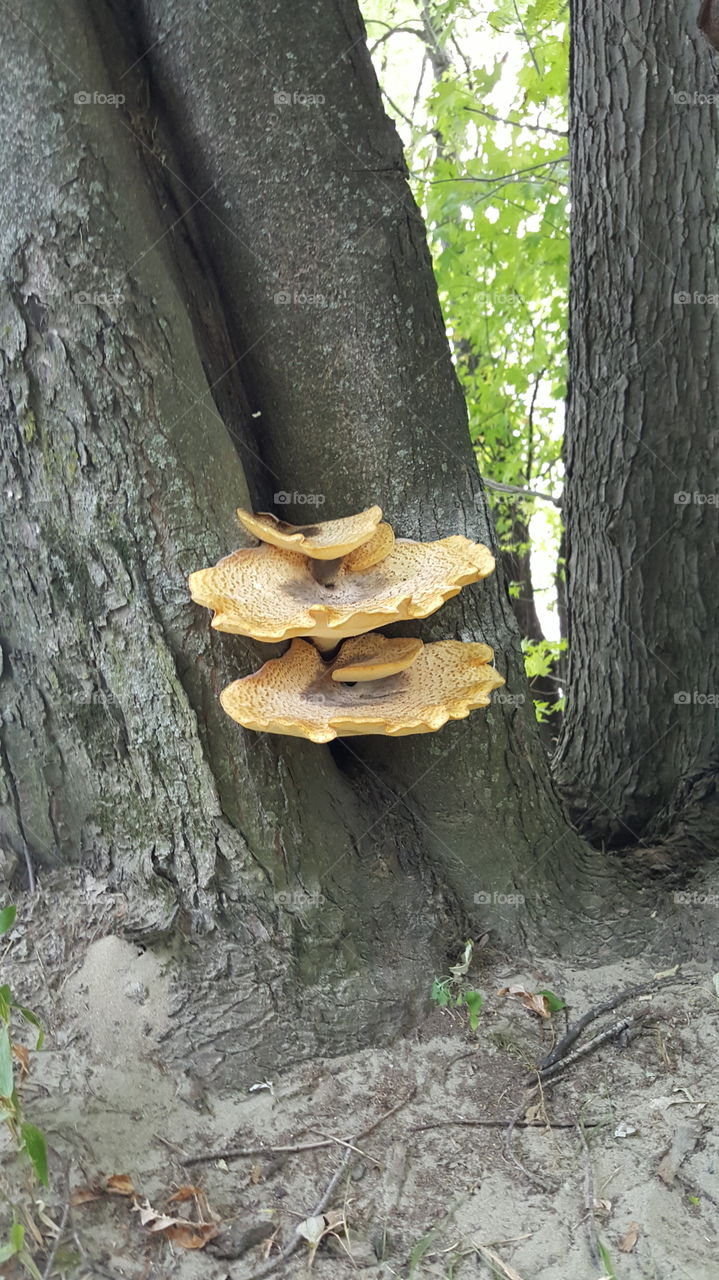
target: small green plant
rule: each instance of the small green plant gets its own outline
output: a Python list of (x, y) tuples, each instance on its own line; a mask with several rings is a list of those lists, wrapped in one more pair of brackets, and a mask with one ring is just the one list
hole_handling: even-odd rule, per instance
[(430, 998), (441, 1008), (466, 1009), (470, 1028), (474, 1032), (478, 1030), (479, 1018), (484, 1002), (482, 994), (469, 986), (466, 982), (466, 978), (472, 958), (474, 943), (468, 939), (458, 965), (450, 967), (450, 975), (443, 978), (434, 978)]
[[(48, 1165), (46, 1141), (42, 1132), (24, 1118), (16, 1082), (16, 1062), (19, 1066), (21, 1077), (27, 1072), (27, 1051), (25, 1047), (14, 1042), (12, 1032), (18, 1016), (33, 1027), (37, 1034), (35, 1049), (40, 1050), (45, 1036), (37, 1016), (30, 1010), (16, 1001), (9, 985), (0, 985), (0, 1117), (8, 1126), (20, 1152), (28, 1156), (37, 1179), (44, 1187), (48, 1187)], [(16, 906), (10, 905), (0, 911), (0, 938), (13, 927), (16, 916)], [(22, 1246), (16, 1224), (12, 1230), (9, 1243), (4, 1246), (5, 1250), (12, 1248), (12, 1252), (1, 1257), (11, 1257), (21, 1252)]]

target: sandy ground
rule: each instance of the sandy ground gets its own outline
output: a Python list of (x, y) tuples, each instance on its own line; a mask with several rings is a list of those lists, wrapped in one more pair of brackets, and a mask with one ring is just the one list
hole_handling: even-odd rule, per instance
[[(171, 1068), (163, 1058), (163, 1039), (171, 1023), (172, 963), (119, 937), (117, 902), (85, 888), (46, 896), (42, 909), (21, 904), (16, 927), (4, 940), (2, 977), (44, 1020), (48, 1036), (21, 1091), (28, 1118), (47, 1132), (52, 1186), (33, 1198), (6, 1137), (0, 1139), (1, 1242), (14, 1212), (38, 1232), (31, 1249), (41, 1277), (125, 1277), (129, 1280), (244, 1280), (274, 1261), (335, 1180), (319, 1230), (334, 1223), (312, 1259), (306, 1243), (272, 1274), (291, 1277), (444, 1278), (505, 1277), (509, 1280), (715, 1280), (719, 1274), (719, 1185), (717, 996), (709, 972), (623, 1006), (594, 1024), (584, 1037), (630, 1013), (650, 1008), (640, 1034), (622, 1049), (614, 1040), (578, 1062), (537, 1101), (522, 1082), (571, 1022), (606, 997), (655, 975), (639, 961), (586, 971), (549, 961), (523, 972), (489, 955), (474, 982), (487, 998), (475, 1035), (462, 1013), (431, 1009), (424, 1025), (389, 1048), (296, 1065), (280, 1063), (271, 1081), (246, 1080), (244, 1090), (229, 1094)], [(191, 1251), (142, 1220), (145, 1202), (160, 1213), (178, 1187), (196, 1186), (212, 1240)], [(547, 1021), (498, 991), (510, 983), (557, 992), (570, 1006)], [(325, 1142), (310, 1151), (272, 1152), (187, 1163), (202, 1153)], [(524, 1104), (534, 1105), (539, 1127), (516, 1129), (508, 1154), (506, 1120)], [(106, 1193), (107, 1179), (121, 1175), (136, 1197)], [(172, 1217), (198, 1216), (193, 1199), (168, 1207)], [(1, 1276), (26, 1274), (6, 1261)]]

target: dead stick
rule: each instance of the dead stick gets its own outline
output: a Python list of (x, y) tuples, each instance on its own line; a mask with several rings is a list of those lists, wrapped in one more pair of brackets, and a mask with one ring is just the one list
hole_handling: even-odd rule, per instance
[(241, 1148), (232, 1148), (186, 1158), (183, 1162), (188, 1166), (220, 1159), (238, 1159), (264, 1155), (293, 1154), (330, 1147), (337, 1145), (333, 1139), (329, 1139), (310, 1143), (274, 1146), (264, 1146)]
[(68, 1219), (70, 1208), (69, 1202), (66, 1202), (64, 1208), (62, 1217), (59, 1225), (58, 1232), (47, 1260), (46, 1266), (43, 1275), (42, 1280), (49, 1280), (57, 1252), (63, 1236)]
[(572, 1066), (576, 1062), (610, 1040), (616, 1038), (634, 1026), (649, 1014), (650, 1009), (646, 1008), (619, 1021), (595, 1036), (572, 1053), (546, 1068), (541, 1069), (538, 1074), (539, 1080), (543, 1083), (555, 1077)]
[[(483, 1119), (477, 1120), (454, 1119), (416, 1127), (414, 1132), (423, 1132), (453, 1126), (506, 1128), (509, 1123), (510, 1119)], [(576, 1129), (577, 1122), (573, 1120), (563, 1121), (537, 1121), (515, 1120), (513, 1126), (531, 1129), (544, 1129), (548, 1128), (565, 1129)], [(598, 1122), (584, 1126), (588, 1128), (600, 1128), (604, 1122)]]
[(579, 1121), (577, 1128), (585, 1159), (585, 1204), (590, 1253), (594, 1264), (598, 1266), (601, 1262), (595, 1218), (595, 1203), (594, 1176), (590, 1153), (583, 1126)]
[(543, 1060), (538, 1068), (539, 1072), (544, 1072), (565, 1056), (571, 1046), (578, 1038), (585, 1027), (605, 1013), (610, 1012), (621, 1004), (632, 998), (655, 992), (676, 983), (694, 983), (697, 979), (690, 975), (678, 975), (673, 977), (653, 980), (649, 982), (625, 989), (610, 999), (589, 1009), (582, 1017), (572, 1024), (566, 1034)]

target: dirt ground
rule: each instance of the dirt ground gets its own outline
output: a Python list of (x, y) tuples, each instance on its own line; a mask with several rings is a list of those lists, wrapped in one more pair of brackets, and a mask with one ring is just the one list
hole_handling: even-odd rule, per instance
[[(592, 1024), (578, 1043), (629, 1014), (648, 1011), (627, 1046), (609, 1040), (532, 1097), (523, 1081), (573, 1022), (594, 1004), (655, 976), (640, 960), (589, 970), (551, 961), (523, 970), (486, 950), (472, 982), (486, 997), (475, 1035), (464, 1012), (432, 1009), (423, 1025), (388, 1048), (282, 1067), (268, 1080), (247, 1080), (243, 1092), (214, 1092), (212, 1082), (167, 1069), (162, 1043), (171, 1019), (172, 961), (118, 937), (117, 904), (86, 883), (73, 891), (45, 886), (32, 905), (20, 899), (17, 923), (3, 941), (1, 980), (42, 1017), (48, 1035), (21, 1090), (27, 1117), (46, 1132), (50, 1151), (50, 1189), (32, 1195), (6, 1135), (0, 1139), (1, 1242), (6, 1239), (13, 1211), (25, 1225), (39, 1277), (122, 1277), (128, 1280), (245, 1280), (276, 1264), (277, 1277), (453, 1278), (505, 1277), (509, 1280), (715, 1280), (719, 1274), (719, 1142), (714, 1123), (719, 1097), (717, 994), (710, 972), (692, 971), (654, 995), (634, 998)], [(569, 1008), (545, 1019), (499, 990), (514, 983), (532, 992), (547, 988), (565, 1000)], [(277, 1259), (314, 1211), (316, 1234), (325, 1233), (314, 1258), (305, 1240), (286, 1262)], [(195, 1156), (239, 1148), (260, 1153), (190, 1163)], [(516, 1127), (509, 1142), (507, 1120), (526, 1111), (534, 1127)], [(201, 1216), (207, 1228), (184, 1228), (171, 1220)], [(307, 1151), (263, 1151), (267, 1148), (325, 1143)], [(174, 1192), (192, 1185), (198, 1194), (167, 1204)], [(23, 1275), (13, 1260), (0, 1266), (3, 1276)]]

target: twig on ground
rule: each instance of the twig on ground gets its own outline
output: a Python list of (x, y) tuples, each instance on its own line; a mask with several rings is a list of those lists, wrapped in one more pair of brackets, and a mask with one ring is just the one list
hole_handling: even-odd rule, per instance
[(523, 1280), (517, 1271), (508, 1264), (503, 1261), (500, 1257), (491, 1247), (479, 1244), (475, 1245), (476, 1250), (489, 1260), (495, 1270), (499, 1269), (506, 1278), (506, 1280)]
[(42, 1280), (49, 1280), (57, 1252), (65, 1231), (68, 1220), (70, 1209), (69, 1201), (66, 1201), (56, 1237), (54, 1241), (43, 1273)]
[(336, 1146), (335, 1140), (327, 1139), (311, 1143), (224, 1149), (209, 1153), (185, 1158), (184, 1163), (189, 1166), (221, 1159), (225, 1160), (246, 1158), (265, 1155), (294, 1154)]
[(631, 998), (653, 993), (676, 983), (694, 983), (698, 980), (691, 975), (679, 975), (657, 979), (625, 989), (606, 1001), (592, 1007), (574, 1023), (569, 1028), (565, 1035), (542, 1061), (538, 1069), (539, 1073), (543, 1073), (566, 1055), (585, 1027), (603, 1014), (611, 1011)]
[[(317, 1204), (307, 1216), (316, 1217), (323, 1214), (344, 1174), (348, 1171), (356, 1152), (355, 1144), (373, 1132), (383, 1123), (412, 1100), (416, 1094), (416, 1085), (407, 1095), (380, 1116), (367, 1127), (347, 1139), (347, 1149), (339, 1166), (327, 1185)], [(281, 1253), (241, 1280), (262, 1280), (274, 1272), (290, 1258), (301, 1244), (303, 1238), (296, 1229), (292, 1237)], [(335, 1145), (334, 1141), (330, 1141), (329, 1145)]]
[[(461, 1119), (450, 1119), (440, 1122), (419, 1126), (413, 1132), (423, 1132), (452, 1126), (506, 1128), (511, 1121), (507, 1119)], [(576, 1120), (556, 1121), (545, 1120), (533, 1121), (515, 1119), (513, 1123), (515, 1128), (540, 1129), (550, 1128), (563, 1129), (576, 1129)], [(603, 1122), (597, 1122), (585, 1126), (585, 1128), (597, 1128), (602, 1127)]]
[(650, 1010), (646, 1008), (613, 1024), (582, 1045), (572, 1053), (550, 1066), (539, 1071), (538, 1078), (541, 1083), (554, 1079), (572, 1066), (578, 1061), (612, 1039), (616, 1039), (634, 1027), (649, 1015)]
[(600, 1265), (601, 1261), (595, 1217), (595, 1200), (594, 1177), (590, 1153), (583, 1125), (581, 1121), (576, 1125), (585, 1158), (585, 1204), (588, 1239), (591, 1257), (594, 1265)]

